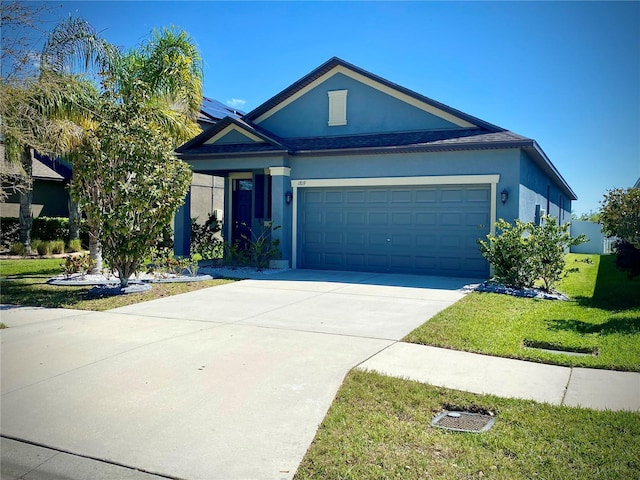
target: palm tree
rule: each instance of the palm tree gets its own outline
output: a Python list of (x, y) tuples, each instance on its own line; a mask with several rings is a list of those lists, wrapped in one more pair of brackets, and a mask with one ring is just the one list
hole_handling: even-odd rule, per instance
[[(143, 101), (148, 121), (168, 134), (172, 141), (174, 148), (200, 132), (195, 120), (201, 104), (202, 94), (202, 69), (200, 56), (193, 43), (185, 32), (168, 29), (153, 32), (149, 40), (144, 44), (127, 52), (122, 52), (99, 37), (91, 25), (82, 19), (71, 18), (56, 27), (49, 36), (42, 53), (42, 69), (62, 76), (71, 71), (81, 71), (85, 77), (94, 81), (102, 94), (103, 103), (124, 104)], [(100, 192), (100, 179), (84, 177), (80, 180), (76, 174), (72, 180), (72, 192), (77, 199), (81, 198), (86, 202), (95, 202)], [(101, 250), (100, 246), (101, 226), (99, 219), (88, 215), (90, 234), (90, 255), (96, 262), (95, 270), (101, 270)], [(85, 155), (88, 150), (77, 149), (67, 154), (72, 165), (82, 163), (80, 156)], [(93, 105), (93, 116), (101, 116), (100, 101)]]
[[(98, 36), (92, 26), (82, 19), (70, 18), (52, 31), (43, 50), (42, 61), (43, 69), (62, 75), (80, 68), (86, 77), (99, 84), (102, 99), (93, 106), (96, 123), (109, 121), (108, 115), (114, 105), (140, 105), (140, 112), (144, 111), (145, 121), (162, 131), (170, 140), (172, 149), (199, 133), (199, 127), (195, 120), (201, 104), (202, 94), (202, 69), (200, 56), (192, 41), (185, 32), (168, 29), (153, 32), (146, 44), (123, 53)], [(94, 204), (100, 197), (103, 184), (100, 178), (83, 175), (74, 175), (72, 182), (72, 193), (86, 204)], [(100, 241), (102, 225), (98, 216), (87, 213), (90, 230), (90, 256), (96, 260), (96, 269), (100, 269)], [(72, 151), (68, 156), (72, 165), (84, 164), (82, 156), (95, 154), (95, 149), (85, 148)], [(86, 140), (93, 133), (88, 129)]]
[(26, 253), (30, 253), (30, 231), (32, 223), (31, 201), (32, 197), (32, 157), (34, 149), (43, 154), (54, 156), (63, 154), (78, 146), (82, 140), (82, 126), (87, 120), (86, 110), (82, 106), (90, 103), (96, 92), (89, 84), (75, 77), (68, 76), (64, 78), (42, 72), (38, 78), (16, 83), (1, 82), (0, 87), (0, 118), (2, 118), (2, 132), (8, 164), (19, 165), (20, 174), (16, 187), (20, 196), (20, 239)]

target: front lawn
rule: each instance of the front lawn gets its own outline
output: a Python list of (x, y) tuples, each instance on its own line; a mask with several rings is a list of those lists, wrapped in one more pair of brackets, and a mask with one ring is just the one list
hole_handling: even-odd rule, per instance
[[(559, 480), (578, 479), (626, 480), (640, 477), (640, 414), (628, 412), (596, 411), (571, 407), (554, 406), (528, 401), (476, 395), (383, 376), (377, 373), (354, 370), (346, 378), (295, 476), (295, 480), (318, 479), (404, 479), (535, 479)], [(496, 422), (489, 431), (482, 433), (453, 432), (429, 426), (431, 419), (444, 410), (486, 410), (496, 413)]]
[[(572, 298), (570, 302), (518, 298), (506, 295), (474, 292), (440, 313), (409, 334), (404, 341), (453, 349), (561, 365), (589, 367), (633, 371), (640, 371), (640, 278), (629, 280), (625, 274), (615, 268), (615, 258), (610, 256), (568, 254), (566, 262), (566, 275), (557, 288)], [(532, 347), (569, 351), (588, 352), (587, 357), (547, 352)]]
[(217, 279), (207, 281), (180, 283), (158, 283), (153, 285), (151, 290), (144, 293), (123, 295), (107, 297), (94, 297), (87, 295), (91, 287), (64, 287), (48, 285), (45, 283), (48, 279), (61, 273), (60, 266), (64, 259), (26, 259), (22, 260), (1, 260), (0, 265), (0, 303), (30, 306), (53, 307), (101, 311), (181, 293), (219, 285), (233, 281), (229, 280)]

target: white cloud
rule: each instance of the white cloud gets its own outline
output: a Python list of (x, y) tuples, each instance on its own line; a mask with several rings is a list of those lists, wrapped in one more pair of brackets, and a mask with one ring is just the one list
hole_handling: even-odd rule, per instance
[(226, 103), (229, 107), (236, 108), (241, 108), (246, 104), (246, 100), (242, 99), (232, 98), (228, 100), (227, 99)]

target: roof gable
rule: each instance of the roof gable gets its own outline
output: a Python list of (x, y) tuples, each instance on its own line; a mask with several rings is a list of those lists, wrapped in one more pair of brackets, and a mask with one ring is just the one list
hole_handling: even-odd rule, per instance
[(260, 150), (271, 147), (282, 149), (281, 143), (276, 139), (257, 129), (252, 125), (240, 119), (229, 117), (225, 117), (209, 129), (204, 131), (194, 138), (176, 149), (176, 153), (183, 153), (197, 150), (199, 147), (216, 148), (224, 148), (230, 146), (240, 146), (243, 150), (250, 149), (255, 146)]
[(289, 87), (273, 97), (249, 113), (244, 117), (257, 125), (261, 124), (280, 111), (298, 100), (332, 78), (340, 75), (351, 79), (359, 83), (449, 123), (448, 127), (467, 128), (481, 127), (500, 130), (500, 128), (447, 106), (389, 81), (357, 67), (338, 58), (334, 57)]

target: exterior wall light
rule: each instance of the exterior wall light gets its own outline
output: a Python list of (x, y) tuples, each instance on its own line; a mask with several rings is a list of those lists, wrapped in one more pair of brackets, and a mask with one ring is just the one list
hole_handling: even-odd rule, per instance
[(289, 192), (286, 192), (285, 197), (286, 203), (287, 205), (291, 204), (293, 198), (293, 194), (291, 191), (287, 191)]
[(509, 193), (505, 188), (500, 194), (502, 204), (505, 205), (508, 199)]

